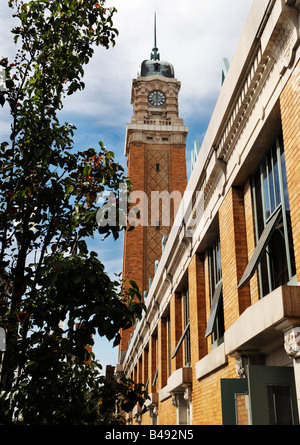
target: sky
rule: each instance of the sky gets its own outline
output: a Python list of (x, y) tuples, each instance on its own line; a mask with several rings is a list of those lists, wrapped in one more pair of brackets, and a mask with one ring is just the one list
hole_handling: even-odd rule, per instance
[[(154, 43), (154, 12), (157, 18), (157, 44), (161, 59), (173, 64), (175, 71), (175, 77), (182, 83), (179, 95), (179, 114), (189, 128), (186, 149), (187, 169), (189, 177), (191, 152), (195, 140), (202, 141), (221, 89), (221, 69), (223, 57), (231, 62), (253, 1), (249, 0), (107, 0), (106, 5), (118, 8), (114, 18), (114, 25), (119, 31), (115, 47), (108, 49), (96, 47), (93, 59), (85, 69), (84, 81), (86, 86), (84, 90), (70, 97), (65, 102), (60, 118), (77, 126), (74, 139), (76, 151), (92, 147), (97, 148), (99, 140), (103, 141), (104, 145), (115, 153), (116, 160), (126, 168), (126, 159), (124, 155), (125, 130), (132, 117), (131, 93), (132, 80), (136, 78), (139, 66), (143, 60), (149, 59)], [(98, 253), (105, 266), (105, 270), (112, 277), (122, 271), (123, 236), (116, 242), (109, 239), (103, 242), (100, 236), (89, 242), (90, 247)], [(7, 6), (8, 0), (0, 0), (0, 58), (7, 57), (13, 60), (15, 49), (10, 29), (18, 23), (12, 17), (12, 9)], [(97, 336), (93, 350), (97, 359), (103, 366), (116, 364), (118, 360), (118, 347), (112, 348), (111, 343)], [(7, 139), (9, 127), (7, 109), (0, 108), (0, 142)]]

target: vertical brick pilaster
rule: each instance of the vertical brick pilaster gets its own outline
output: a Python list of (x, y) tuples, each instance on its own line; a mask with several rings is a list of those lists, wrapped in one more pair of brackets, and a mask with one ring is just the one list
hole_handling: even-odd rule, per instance
[(206, 315), (205, 298), (205, 288), (204, 265), (204, 259), (202, 255), (195, 254), (188, 268), (189, 290), (190, 327), (191, 355), (192, 366), (199, 360), (207, 354), (207, 342), (205, 338)]
[(144, 348), (142, 355), (142, 382), (145, 386), (148, 379), (149, 373), (149, 359), (148, 361), (149, 355), (149, 350), (147, 346), (146, 348)]
[(168, 359), (167, 336), (167, 318), (160, 318), (158, 325), (158, 341), (157, 345), (158, 349), (158, 353), (157, 353), (159, 373), (158, 374), (158, 380), (157, 385), (158, 391), (162, 389), (167, 383), (167, 365)]
[(300, 218), (300, 172), (299, 168), (300, 162), (300, 61), (291, 76), (280, 97), (280, 102), (282, 125), (286, 165), (287, 181), (288, 185), (290, 208), (291, 220), (293, 235), (293, 240), (296, 266), (297, 278), (300, 282), (300, 226), (299, 222)]
[(222, 270), (223, 292), (224, 315), (225, 329), (228, 329), (231, 325), (242, 313), (250, 304), (250, 295), (249, 282), (244, 288), (239, 290), (237, 287), (248, 261), (246, 230), (244, 203), (244, 192), (242, 187), (231, 187), (226, 196), (219, 210), (219, 222)]

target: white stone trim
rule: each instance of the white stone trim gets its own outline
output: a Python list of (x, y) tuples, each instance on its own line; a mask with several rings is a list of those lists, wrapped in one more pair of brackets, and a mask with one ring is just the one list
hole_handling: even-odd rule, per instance
[(224, 343), (223, 343), (214, 349), (207, 355), (197, 362), (195, 366), (196, 370), (196, 379), (199, 379), (212, 372), (224, 365), (227, 364), (228, 358), (225, 353)]

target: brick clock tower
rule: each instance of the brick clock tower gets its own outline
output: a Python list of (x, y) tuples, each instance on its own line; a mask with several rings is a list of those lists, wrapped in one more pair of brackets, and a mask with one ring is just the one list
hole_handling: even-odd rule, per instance
[[(131, 119), (131, 123), (126, 125), (125, 154), (127, 158), (128, 176), (132, 184), (133, 191), (131, 200), (133, 209), (138, 209), (138, 216), (140, 220), (133, 230), (125, 232), (123, 260), (123, 278), (136, 281), (142, 295), (148, 292), (155, 273), (155, 265), (162, 255), (162, 246), (169, 234), (180, 199), (183, 195), (187, 182), (185, 148), (188, 127), (184, 126), (183, 121), (179, 116), (178, 105), (178, 96), (181, 84), (175, 77), (173, 67), (169, 62), (161, 61), (156, 44), (156, 25), (155, 23), (154, 40), (154, 47), (151, 54), (150, 60), (143, 61), (139, 69), (137, 78), (133, 80), (131, 100), (133, 107), (133, 115)], [(132, 330), (124, 330), (121, 334), (121, 341), (119, 349), (119, 359), (121, 363), (127, 349)], [(141, 196), (147, 196), (142, 203)], [(167, 216), (168, 208), (170, 202), (170, 212)], [(157, 200), (158, 194), (161, 199)]]

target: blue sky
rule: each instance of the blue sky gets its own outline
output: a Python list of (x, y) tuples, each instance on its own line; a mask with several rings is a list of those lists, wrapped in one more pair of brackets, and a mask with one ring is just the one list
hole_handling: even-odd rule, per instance
[[(124, 153), (125, 127), (132, 117), (131, 92), (132, 79), (136, 77), (139, 65), (145, 59), (149, 59), (153, 44), (153, 23), (154, 11), (157, 15), (157, 45), (162, 59), (173, 63), (176, 78), (181, 81), (181, 90), (179, 96), (179, 112), (189, 130), (186, 151), (188, 174), (190, 170), (190, 155), (195, 140), (202, 140), (219, 94), (221, 85), (221, 64), (224, 57), (231, 61), (253, 0), (183, 0), (107, 0), (107, 6), (115, 6), (118, 11), (115, 15), (114, 25), (120, 31), (113, 49), (96, 48), (94, 58), (85, 70), (85, 90), (66, 100), (62, 114), (62, 119), (72, 123), (78, 128), (75, 134), (75, 150), (97, 147), (101, 139), (108, 149), (114, 151), (117, 160), (126, 168), (126, 160)], [(111, 276), (122, 271), (123, 236), (116, 242), (109, 239), (102, 243), (100, 236), (89, 242), (91, 248), (99, 253), (100, 259), (104, 262), (107, 271)], [(15, 51), (10, 28), (17, 25), (11, 17), (12, 10), (8, 8), (6, 0), (0, 0), (0, 57), (7, 56), (13, 60)], [(108, 364), (116, 365), (118, 358), (118, 350), (105, 340), (97, 337), (94, 352), (97, 359), (104, 367)], [(7, 109), (0, 108), (0, 140), (6, 140), (8, 129)]]

